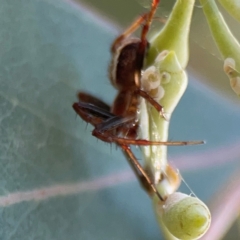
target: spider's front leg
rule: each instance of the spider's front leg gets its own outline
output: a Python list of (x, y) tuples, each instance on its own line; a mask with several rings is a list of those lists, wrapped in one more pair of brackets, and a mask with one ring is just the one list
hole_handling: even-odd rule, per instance
[(153, 106), (160, 114), (167, 122), (167, 119), (165, 115), (163, 106), (161, 105), (149, 95), (146, 91), (139, 89), (135, 91), (137, 92), (136, 93), (143, 98)]
[[(121, 145), (136, 145), (140, 146), (159, 145), (175, 146), (190, 145), (194, 145), (203, 144), (205, 141), (171, 141), (167, 142), (155, 141), (151, 141), (143, 139), (134, 139), (119, 137), (118, 134), (121, 133), (121, 127), (124, 127), (124, 125), (132, 121), (132, 117), (126, 118), (119, 116), (117, 116), (106, 110), (90, 103), (83, 102), (73, 103), (73, 107), (76, 113), (85, 121), (90, 124), (94, 126), (94, 131), (93, 129), (92, 135), (101, 140), (110, 143), (115, 143)], [(96, 100), (96, 98), (93, 99)]]

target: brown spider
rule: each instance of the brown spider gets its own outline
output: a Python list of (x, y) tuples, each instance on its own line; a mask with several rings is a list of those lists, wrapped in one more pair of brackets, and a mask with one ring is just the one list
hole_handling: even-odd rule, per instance
[[(144, 59), (149, 45), (146, 36), (148, 32), (154, 15), (160, 0), (153, 0), (151, 8), (149, 12), (141, 16), (122, 34), (114, 41), (111, 48), (112, 56), (109, 72), (111, 82), (118, 92), (112, 107), (109, 106), (100, 100), (84, 92), (80, 92), (78, 95), (79, 102), (74, 103), (73, 107), (77, 114), (85, 121), (93, 125), (94, 129), (92, 135), (103, 141), (116, 144), (121, 147), (134, 171), (142, 184), (149, 193), (155, 192), (161, 201), (165, 200), (158, 192), (152, 180), (140, 164), (131, 150), (129, 145), (138, 145), (142, 146), (153, 145), (186, 145), (199, 144), (203, 143), (202, 141), (190, 142), (155, 142), (142, 139), (137, 139), (137, 135), (139, 126), (137, 113), (141, 96), (150, 103), (160, 114), (165, 119), (163, 107), (144, 91), (141, 88), (141, 72), (143, 68)], [(129, 36), (136, 30), (142, 25), (141, 38), (134, 38)]]

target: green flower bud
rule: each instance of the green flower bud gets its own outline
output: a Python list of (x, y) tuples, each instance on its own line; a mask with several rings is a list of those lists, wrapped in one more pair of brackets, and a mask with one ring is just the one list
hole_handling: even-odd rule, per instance
[[(178, 60), (176, 53), (173, 51), (162, 51), (157, 57), (153, 65), (148, 68), (143, 72), (142, 81), (143, 90), (160, 103), (164, 108), (164, 112), (167, 119), (170, 120), (172, 113), (185, 91), (188, 82), (187, 75)], [(168, 141), (168, 134), (169, 122), (162, 118), (159, 114), (151, 105), (147, 104), (143, 101), (140, 110), (141, 113), (140, 118), (140, 130), (141, 128), (140, 137), (148, 139), (152, 141)], [(161, 179), (162, 172), (164, 172), (167, 165), (167, 147), (162, 145), (163, 146), (150, 146), (142, 147), (147, 169), (152, 173), (155, 182), (159, 182)]]
[(168, 19), (168, 20), (162, 30), (153, 37), (150, 41), (150, 47), (146, 61), (148, 66), (152, 65), (156, 58), (158, 54), (166, 50), (170, 51), (174, 51), (183, 70), (187, 64), (189, 56), (188, 43), (188, 39), (193, 8), (196, 0), (189, 0), (181, 1), (183, 0), (178, 0), (175, 4)]
[(196, 197), (192, 197), (182, 193), (176, 192), (169, 196), (166, 201), (162, 203), (155, 199), (154, 204), (159, 221), (162, 221), (166, 227), (172, 235), (179, 239), (188, 240), (198, 239), (205, 234), (209, 227), (211, 222), (211, 215), (209, 210), (205, 204)]

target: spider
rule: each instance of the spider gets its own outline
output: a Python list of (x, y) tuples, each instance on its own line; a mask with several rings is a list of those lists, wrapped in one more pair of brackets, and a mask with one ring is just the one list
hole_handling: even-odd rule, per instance
[[(116, 38), (111, 47), (112, 59), (109, 70), (110, 78), (112, 85), (119, 91), (111, 107), (102, 101), (87, 93), (79, 92), (78, 97), (79, 101), (73, 104), (73, 108), (78, 115), (85, 121), (94, 127), (92, 135), (101, 140), (110, 143), (114, 143), (121, 147), (127, 158), (132, 168), (146, 191), (150, 194), (154, 192), (162, 202), (164, 200), (157, 190), (153, 181), (149, 176), (146, 171), (141, 165), (131, 150), (130, 145), (146, 146), (149, 145), (182, 145), (199, 144), (203, 143), (202, 141), (190, 142), (155, 142), (137, 138), (139, 125), (138, 120), (138, 108), (142, 97), (155, 108), (165, 120), (164, 108), (157, 102), (146, 92), (141, 87), (141, 73), (143, 69), (144, 59), (148, 50), (149, 44), (146, 38), (153, 18), (160, 1), (161, 0), (153, 0), (149, 12), (141, 16), (124, 32), (120, 36)], [(130, 35), (137, 30), (142, 25), (142, 29), (140, 38), (131, 37)]]

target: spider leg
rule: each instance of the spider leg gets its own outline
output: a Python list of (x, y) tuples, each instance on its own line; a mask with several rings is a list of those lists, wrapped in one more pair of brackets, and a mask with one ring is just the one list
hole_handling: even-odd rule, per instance
[(78, 98), (80, 102), (89, 103), (90, 103), (96, 106), (109, 112), (110, 112), (110, 106), (101, 100), (95, 97), (90, 94), (83, 92), (79, 92), (77, 95)]
[(160, 2), (160, 0), (153, 0), (152, 3), (150, 12), (147, 14), (146, 21), (143, 27), (141, 35), (141, 43), (139, 49), (139, 51), (143, 53), (144, 54), (146, 48), (148, 43), (146, 37), (150, 27), (155, 13)]
[(165, 115), (163, 106), (162, 106), (157, 102), (146, 92), (140, 89), (137, 89), (136, 92), (138, 94), (152, 105), (160, 114), (166, 121), (167, 119)]
[[(107, 130), (109, 130), (116, 127), (116, 123), (118, 125), (124, 124), (123, 123), (124, 118), (118, 117), (120, 116), (115, 116), (109, 112), (106, 111), (106, 110), (94, 105), (90, 103), (83, 102), (73, 103), (73, 107), (76, 112), (81, 118), (87, 122), (92, 124), (95, 128), (94, 130), (98, 128), (102, 129), (106, 129), (105, 128), (104, 124), (101, 128), (101, 124), (103, 123), (107, 124), (107, 126), (112, 126)], [(125, 144), (119, 144), (116, 142), (122, 149), (129, 163), (137, 177), (142, 185), (149, 193), (151, 188), (157, 195), (162, 202), (164, 200), (163, 199), (157, 190), (154, 184), (146, 172), (142, 167), (131, 150), (130, 147)], [(95, 100), (97, 99), (93, 98), (95, 102)]]
[[(81, 102), (73, 103), (73, 107), (77, 114), (84, 120), (94, 126), (94, 129), (92, 133), (94, 136), (106, 142), (112, 143), (113, 142), (120, 146), (139, 180), (145, 189), (150, 193), (151, 188), (155, 194), (156, 193), (160, 200), (164, 200), (157, 190), (153, 182), (136, 158), (130, 148), (129, 144), (146, 146), (149, 145), (180, 145), (199, 144), (203, 143), (202, 141), (190, 142), (155, 142), (142, 139), (131, 139), (118, 137), (117, 134), (121, 133), (121, 127), (128, 123), (132, 121), (132, 117), (126, 118), (119, 116), (117, 116), (102, 108), (91, 103)], [(94, 102), (97, 99), (93, 98)]]
[(110, 119), (108, 118), (114, 117), (114, 115), (104, 109), (98, 107), (90, 103), (78, 102), (76, 104), (75, 102), (72, 106), (75, 111), (82, 119), (88, 123), (89, 123), (95, 127), (96, 125), (100, 124), (105, 120)]
[(130, 165), (134, 172), (141, 184), (145, 189), (148, 193), (151, 193), (151, 190), (156, 194), (161, 201), (164, 201), (164, 199), (160, 194), (156, 188), (155, 185), (149, 176), (138, 161), (128, 145), (123, 144), (119, 144), (119, 145), (122, 149)]
[(82, 119), (91, 124), (95, 127), (92, 133), (92, 135), (106, 142), (112, 143), (113, 142), (119, 144), (146, 146), (151, 145), (160, 145), (175, 146), (190, 145), (194, 145), (203, 144), (205, 141), (171, 141), (167, 142), (157, 141), (151, 141), (143, 139), (137, 139), (123, 138), (116, 135), (121, 132), (121, 126), (125, 125), (126, 123), (131, 122), (132, 118), (124, 118), (120, 116), (113, 115), (113, 114), (90, 103), (77, 102), (79, 103), (73, 103), (73, 107), (76, 112)]
[(146, 21), (144, 25), (143, 24), (143, 29), (141, 35), (141, 40), (140, 51), (144, 54), (146, 48), (148, 43), (147, 44), (146, 36), (148, 32), (155, 13), (158, 6), (160, 2), (160, 0), (153, 0), (152, 2), (151, 9), (149, 13), (144, 14), (137, 19), (131, 24), (129, 28), (124, 31), (120, 36), (116, 38), (112, 45), (111, 50), (113, 53), (122, 42), (127, 37), (138, 29), (144, 21)]
[(148, 15), (149, 14), (143, 14), (143, 15), (136, 19), (130, 26), (130, 27), (125, 30), (120, 36), (116, 38), (111, 47), (111, 51), (114, 52), (115, 52), (115, 51), (125, 38), (126, 38), (131, 34), (137, 30), (146, 19)]

